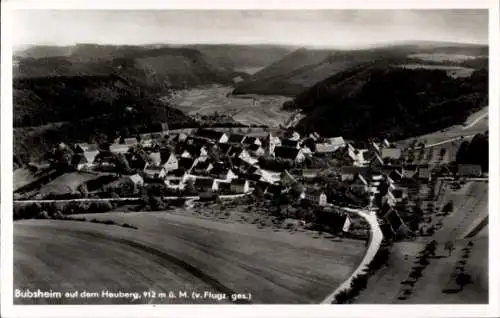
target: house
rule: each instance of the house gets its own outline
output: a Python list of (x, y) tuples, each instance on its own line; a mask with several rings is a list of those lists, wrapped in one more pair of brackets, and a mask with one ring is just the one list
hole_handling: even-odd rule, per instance
[(329, 232), (336, 233), (344, 232), (345, 233), (349, 232), (352, 222), (349, 216), (345, 213), (340, 213), (335, 211), (327, 210), (323, 210), (321, 211), (317, 211), (316, 216), (317, 214), (317, 223), (325, 225), (329, 228)]
[(262, 146), (262, 141), (257, 137), (252, 136), (248, 136), (243, 140), (243, 144), (247, 145), (251, 145), (256, 144), (254, 145)]
[(249, 184), (248, 180), (239, 178), (233, 180), (232, 179), (230, 189), (231, 187), (231, 192), (236, 193), (248, 193), (249, 191)]
[(392, 207), (404, 203), (408, 198), (408, 189), (404, 187), (396, 186), (394, 186), (390, 188), (387, 194), (387, 203)]
[(286, 169), (285, 171), (281, 173), (280, 180), (282, 186), (286, 188), (298, 183), (298, 182)]
[(195, 178), (194, 182), (194, 186), (196, 190), (196, 191), (201, 192), (213, 191), (217, 191), (217, 187), (218, 185), (213, 178)]
[(371, 159), (370, 167), (375, 169), (379, 169), (377, 168), (384, 166), (384, 161), (377, 152), (375, 154), (372, 160)]
[(458, 164), (457, 171), (457, 175), (461, 177), (481, 177), (482, 175), (482, 169), (480, 165), (472, 164)]
[(245, 135), (235, 134), (231, 134), (229, 138), (228, 139), (227, 143), (230, 144), (242, 144), (246, 137)]
[(160, 164), (166, 171), (167, 172), (175, 170), (179, 168), (179, 161), (174, 153), (168, 150), (164, 150), (160, 151), (160, 156), (161, 160)]
[(346, 143), (343, 137), (333, 137), (331, 138), (326, 138), (326, 142), (331, 145), (335, 147), (335, 150), (346, 146)]
[(134, 145), (138, 143), (138, 139), (135, 137), (131, 138), (125, 138), (120, 140), (120, 144), (130, 145)]
[(305, 160), (305, 156), (301, 150), (299, 149), (283, 147), (279, 146), (280, 147), (275, 147), (274, 152), (274, 156), (278, 158), (285, 159), (289, 159), (297, 163), (301, 163)]
[(345, 166), (341, 168), (341, 173), (340, 171), (341, 176), (341, 180), (342, 182), (347, 181), (353, 181), (356, 177), (358, 174), (363, 172), (368, 171), (369, 168), (367, 167), (346, 166)]
[(178, 167), (184, 169), (184, 170), (189, 172), (191, 169), (194, 163), (194, 159), (190, 158), (182, 157), (178, 159)]
[(399, 169), (393, 169), (389, 174), (387, 177), (390, 184), (394, 184), (399, 182), (402, 180), (403, 176)]
[(164, 167), (151, 165), (147, 167), (144, 171), (144, 177), (149, 180), (161, 180), (165, 178), (167, 173)]
[(399, 236), (401, 235), (405, 235), (409, 232), (409, 228), (408, 227), (395, 209), (391, 208), (383, 217), (383, 219), (390, 227), (391, 232), (395, 235)]
[(367, 177), (360, 173), (358, 173), (357, 176), (352, 182), (349, 186), (352, 192), (360, 194), (364, 194), (368, 192), (369, 190), (369, 182)]
[(322, 170), (320, 169), (302, 169), (302, 178), (305, 180), (314, 180), (319, 174)]
[(299, 142), (298, 140), (284, 139), (281, 141), (281, 145), (282, 147), (293, 148), (299, 149), (300, 147)]
[(86, 145), (82, 144), (75, 144), (72, 149), (74, 153), (78, 154), (82, 154), (89, 148)]
[(138, 174), (133, 174), (135, 175), (126, 176), (137, 186), (143, 186), (144, 184), (144, 179)]
[(209, 160), (205, 160), (201, 161), (202, 160), (196, 160), (194, 165), (191, 170), (191, 173), (198, 175), (206, 175), (213, 169), (213, 165)]
[(256, 144), (252, 144), (247, 147), (248, 152), (254, 156), (259, 157), (264, 155), (265, 153), (265, 151), (263, 147), (259, 145)]
[(321, 137), (318, 133), (314, 132), (309, 134), (309, 138), (310, 138), (315, 141), (319, 140)]
[(315, 146), (315, 153), (318, 154), (329, 154), (334, 153), (337, 149), (337, 147), (336, 146), (329, 143), (317, 143)]
[(75, 153), (72, 158), (71, 161), (71, 165), (74, 169), (79, 170), (81, 170), (86, 168), (89, 166), (88, 163), (87, 159), (84, 155), (83, 153)]
[(416, 177), (417, 177), (418, 171), (417, 165), (407, 165), (402, 167), (402, 176), (403, 178), (412, 179)]
[(183, 152), (181, 153), (181, 157), (186, 158), (192, 158), (194, 159), (200, 157), (205, 157), (208, 155), (208, 151), (206, 147), (207, 146), (193, 145), (186, 145)]
[(127, 159), (131, 168), (135, 169), (144, 170), (147, 166), (152, 164), (152, 163), (148, 155), (143, 151), (138, 151), (140, 152), (132, 153), (127, 153)]
[(158, 152), (153, 152), (148, 155), (151, 165), (156, 166), (160, 166), (162, 161), (161, 158), (161, 154)]
[(384, 160), (400, 160), (402, 156), (402, 150), (399, 148), (382, 148), (380, 155), (380, 157)]
[(275, 136), (273, 136), (270, 132), (267, 139), (268, 139), (269, 150), (268, 148), (269, 154), (273, 155), (274, 153), (274, 149), (279, 146), (281, 146), (281, 140), (279, 137)]
[(247, 150), (242, 150), (238, 157), (239, 158), (244, 161), (251, 165), (254, 165), (258, 163), (258, 159), (254, 158), (249, 154)]
[(212, 141), (216, 143), (226, 143), (229, 139), (229, 137), (223, 132), (213, 130), (205, 129), (199, 129), (196, 134), (199, 137), (207, 139)]
[(217, 184), (217, 186), (216, 187), (218, 192), (222, 194), (229, 194), (231, 191), (231, 184), (232, 183), (223, 181), (217, 180), (215, 181)]
[(229, 182), (234, 179), (238, 177), (230, 168), (219, 163), (216, 163), (213, 167), (209, 172), (210, 176), (224, 181)]
[(85, 150), (84, 155), (88, 164), (89, 165), (94, 164), (96, 158), (99, 153), (99, 151), (86, 151)]
[(432, 177), (431, 172), (431, 168), (428, 166), (420, 166), (418, 170), (418, 179), (428, 181), (430, 181)]
[(323, 206), (327, 204), (327, 198), (326, 194), (323, 190), (319, 189), (308, 188), (301, 194), (300, 198), (307, 201), (318, 204), (318, 205)]
[(280, 182), (281, 180), (281, 172), (273, 171), (264, 169), (260, 169), (260, 173), (262, 177), (262, 180), (271, 184), (275, 184)]

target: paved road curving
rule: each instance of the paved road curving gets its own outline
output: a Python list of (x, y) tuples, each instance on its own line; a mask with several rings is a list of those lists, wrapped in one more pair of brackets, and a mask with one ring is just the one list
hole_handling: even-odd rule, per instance
[(340, 208), (349, 213), (353, 213), (358, 215), (364, 218), (368, 222), (370, 226), (370, 230), (369, 245), (363, 258), (361, 262), (352, 274), (339, 286), (320, 303), (323, 304), (331, 304), (335, 300), (335, 296), (343, 290), (350, 288), (351, 282), (357, 275), (364, 272), (367, 265), (371, 262), (378, 251), (381, 243), (383, 239), (383, 235), (378, 222), (377, 217), (374, 211), (363, 210), (348, 208)]

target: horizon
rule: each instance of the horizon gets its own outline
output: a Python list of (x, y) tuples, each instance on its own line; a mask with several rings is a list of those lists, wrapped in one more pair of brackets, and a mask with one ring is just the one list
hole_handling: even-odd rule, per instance
[[(15, 11), (13, 20), (16, 33), (13, 46), (16, 51), (35, 46), (54, 46), (63, 47), (81, 44), (145, 46), (150, 45), (249, 45), (286, 46), (320, 48), (353, 49), (395, 44), (406, 42), (447, 42), (459, 44), (488, 45), (488, 10), (452, 9), (440, 10), (19, 10)], [(331, 32), (324, 30), (336, 30)]]

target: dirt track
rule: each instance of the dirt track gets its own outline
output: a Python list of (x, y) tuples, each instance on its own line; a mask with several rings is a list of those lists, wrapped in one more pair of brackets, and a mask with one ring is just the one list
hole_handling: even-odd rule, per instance
[[(161, 213), (150, 215), (144, 213), (118, 214), (101, 215), (105, 219), (113, 219), (120, 223), (125, 222), (137, 226), (139, 230), (126, 229), (118, 226), (68, 221), (31, 220), (14, 223), (14, 288), (64, 291), (85, 290), (95, 292), (104, 290), (142, 293), (150, 289), (157, 292), (202, 291), (215, 291), (225, 293), (252, 293), (252, 303), (317, 303), (339, 284), (348, 277), (363, 256), (364, 247), (362, 242), (335, 242), (308, 237), (301, 232), (294, 235), (261, 230), (239, 224), (223, 224)], [(167, 299), (150, 299), (144, 297), (134, 302), (129, 299), (65, 299), (64, 303), (93, 303), (97, 304), (126, 303), (170, 303)], [(174, 299), (171, 303), (219, 303), (211, 299), (191, 300)], [(34, 301), (16, 299), (14, 303), (38, 303)]]

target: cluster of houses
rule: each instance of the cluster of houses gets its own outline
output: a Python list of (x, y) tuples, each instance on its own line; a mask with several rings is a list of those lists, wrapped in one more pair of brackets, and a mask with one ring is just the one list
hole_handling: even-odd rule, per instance
[[(208, 192), (222, 194), (248, 193), (258, 187), (263, 193), (278, 194), (294, 189), (301, 200), (312, 202), (320, 206), (327, 206), (329, 201), (325, 189), (317, 186), (314, 182), (321, 169), (305, 169), (303, 163), (309, 157), (338, 158), (341, 165), (337, 170), (338, 180), (348, 187), (352, 193), (368, 199), (372, 207), (387, 205), (391, 209), (382, 217), (390, 224), (401, 221), (397, 210), (410, 204), (415, 201), (421, 184), (429, 184), (432, 180), (432, 167), (427, 164), (409, 164), (405, 159), (405, 150), (395, 146), (387, 140), (378, 141), (372, 140), (363, 143), (346, 141), (342, 137), (324, 138), (315, 133), (303, 136), (293, 131), (287, 131), (280, 134), (268, 132), (260, 135), (230, 134), (223, 131), (199, 129), (191, 134), (182, 133), (174, 134), (152, 134), (150, 138), (139, 140), (135, 138), (122, 138), (112, 143), (97, 145), (78, 144), (71, 147), (63, 144), (59, 144), (59, 150), (64, 149), (70, 150), (64, 156), (74, 169), (116, 172), (122, 174), (122, 179), (139, 188), (149, 183), (161, 184), (169, 189), (195, 192), (199, 194)], [(296, 169), (302, 172), (300, 176), (289, 172), (286, 168), (271, 170), (260, 166), (261, 158), (278, 161), (286, 160), (293, 163)], [(458, 174), (462, 176), (481, 176), (480, 167), (472, 165), (459, 165)]]

